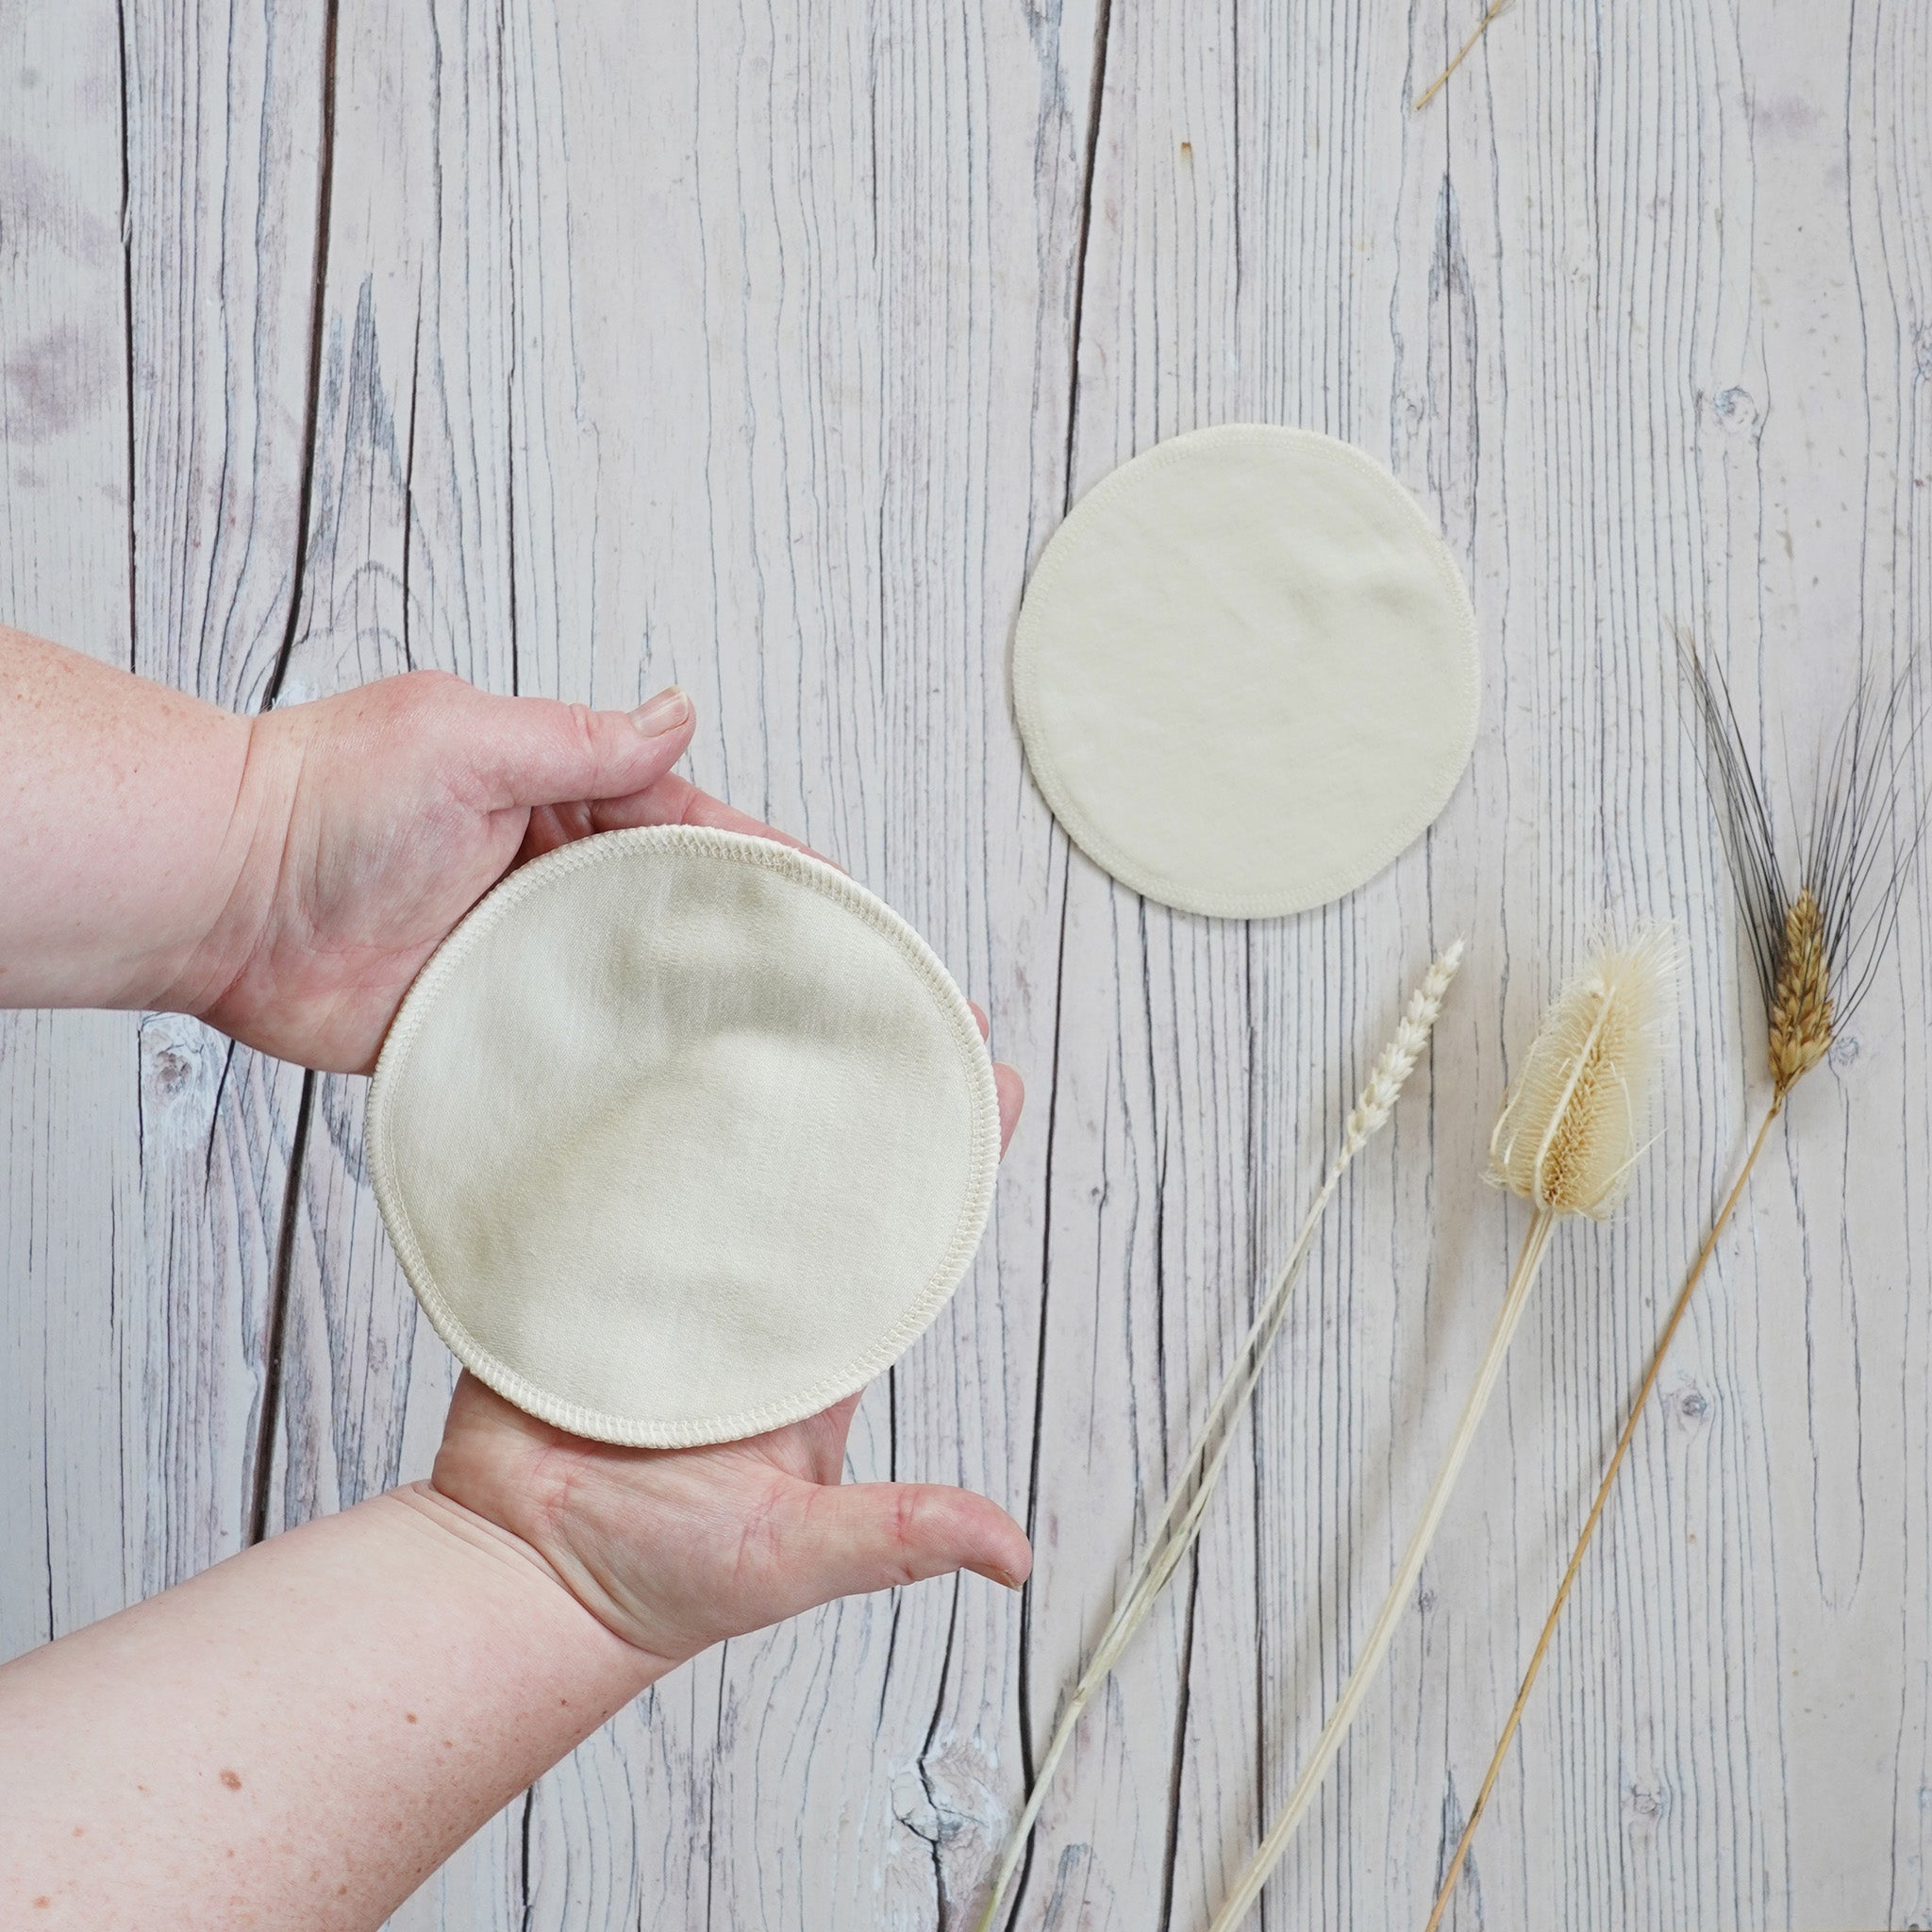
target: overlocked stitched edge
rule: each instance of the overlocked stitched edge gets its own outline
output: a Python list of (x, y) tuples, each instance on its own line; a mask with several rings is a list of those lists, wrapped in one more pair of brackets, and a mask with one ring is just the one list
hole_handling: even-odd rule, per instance
[[(518, 1407), (574, 1434), (628, 1446), (682, 1447), (742, 1439), (808, 1417), (860, 1388), (891, 1364), (933, 1321), (971, 1265), (991, 1211), (999, 1158), (999, 1113), (991, 1058), (964, 996), (924, 940), (884, 903), (825, 861), (769, 840), (708, 827), (668, 825), (632, 828), (584, 838), (533, 860), (491, 891), (448, 936), (411, 986), (386, 1038), (371, 1083), (365, 1116), (367, 1158), (379, 1209), (409, 1284), (437, 1333), (463, 1366)], [(702, 1422), (671, 1422), (609, 1414), (555, 1396), (480, 1345), (463, 1325), (442, 1292), (417, 1239), (393, 1171), (388, 1114), (413, 1041), (441, 988), (470, 951), (522, 901), (558, 876), (608, 859), (658, 851), (729, 860), (777, 873), (843, 906), (892, 944), (930, 991), (961, 1055), (973, 1114), (966, 1194), (943, 1257), (900, 1321), (858, 1359), (795, 1397)]]
[[(1081, 850), (1127, 889), (1177, 909), (1210, 917), (1270, 918), (1306, 911), (1358, 889), (1389, 865), (1434, 823), (1453, 794), (1474, 750), (1479, 708), (1478, 639), (1473, 602), (1446, 544), (1401, 481), (1357, 447), (1320, 432), (1275, 424), (1230, 424), (1203, 428), (1165, 440), (1108, 474), (1080, 499), (1049, 541), (1025, 587), (1015, 628), (1012, 676), (1015, 717), (1031, 772), (1057, 820)], [(1034, 661), (1041, 646), (1030, 643), (1029, 611), (1035, 589), (1051, 583), (1059, 567), (1055, 553), (1064, 534), (1076, 531), (1091, 505), (1096, 508), (1136, 473), (1191, 457), (1214, 442), (1289, 440), (1326, 458), (1341, 457), (1391, 493), (1428, 541), (1431, 560), (1463, 620), (1457, 692), (1467, 708), (1468, 725), (1439, 790), (1420, 815), (1401, 821), (1365, 873), (1337, 868), (1321, 874), (1300, 894), (1202, 894), (1147, 865), (1114, 842), (1076, 803), (1055, 761), (1034, 687)]]

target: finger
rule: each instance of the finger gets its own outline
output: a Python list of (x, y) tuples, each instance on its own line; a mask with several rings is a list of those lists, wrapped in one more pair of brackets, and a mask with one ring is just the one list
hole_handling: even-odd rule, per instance
[(794, 1486), (790, 1492), (791, 1507), (769, 1556), (800, 1610), (841, 1596), (900, 1586), (965, 1569), (1009, 1588), (1018, 1588), (1031, 1569), (1031, 1551), (1020, 1526), (993, 1502), (962, 1490), (920, 1484), (877, 1483), (831, 1487)]
[(823, 858), (800, 841), (710, 796), (676, 774), (668, 774), (640, 791), (616, 797), (582, 800), (542, 808), (532, 812), (521, 858), (526, 859), (588, 834), (654, 825), (686, 824), (708, 826), (762, 838)]
[(1024, 1089), (1023, 1078), (1016, 1069), (1004, 1063), (994, 1062), (993, 1071), (1000, 1122), (1002, 1156), (1007, 1151), (1024, 1108)]
[(604, 710), (547, 699), (475, 694), (461, 725), (463, 749), (491, 808), (541, 808), (619, 797), (647, 790), (662, 779), (689, 745), (695, 720), (687, 695), (673, 686), (630, 712)]
[[(1017, 1070), (1004, 1063), (994, 1062), (993, 1071), (1001, 1128), (1000, 1148), (1003, 1157), (1010, 1141), (1024, 1107), (1024, 1082)], [(967, 1001), (983, 1041), (990, 1039), (989, 1018), (976, 1002)]]
[(590, 808), (593, 829), (600, 831), (644, 825), (684, 824), (731, 831), (773, 841), (818, 858), (842, 872), (846, 869), (801, 841), (715, 798), (675, 773), (632, 795), (600, 800)]

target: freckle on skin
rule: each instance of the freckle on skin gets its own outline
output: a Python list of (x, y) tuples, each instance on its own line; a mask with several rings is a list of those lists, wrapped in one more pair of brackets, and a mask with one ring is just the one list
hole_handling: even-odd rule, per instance
[(84, 1837), (85, 1827), (80, 1825), (75, 1825), (73, 1829), (72, 1835), (76, 1838)]
[(45, 1909), (50, 1907), (51, 1902), (49, 1895), (37, 1895), (33, 1901), (33, 1905), (36, 1909)]
[(230, 1769), (223, 1769), (220, 1774), (220, 1782), (230, 1790), (238, 1790), (242, 1789), (242, 1781), (238, 1774)]
[(407, 1721), (410, 1724), (415, 1724), (419, 1721), (417, 1713), (412, 1711), (405, 1713)]

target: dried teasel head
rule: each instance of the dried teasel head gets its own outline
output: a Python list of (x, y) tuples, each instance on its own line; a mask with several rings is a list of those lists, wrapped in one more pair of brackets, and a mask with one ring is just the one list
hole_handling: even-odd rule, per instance
[(1769, 1064), (1776, 1106), (1821, 1061), (1869, 990), (1897, 923), (1903, 886), (1926, 824), (1926, 799), (1910, 776), (1909, 758), (1924, 713), (1917, 700), (1917, 666), (1912, 660), (1888, 690), (1861, 678), (1849, 711), (1823, 758), (1809, 824), (1801, 838), (1795, 876), (1786, 872), (1778, 855), (1767, 796), (1722, 672), (1682, 641), (1679, 659), (1702, 729), (1702, 762), (1766, 1008)]
[(1674, 1007), (1678, 948), (1673, 928), (1665, 924), (1642, 926), (1624, 943), (1600, 943), (1545, 1012), (1520, 1074), (1506, 1097), (1491, 1143), (1491, 1179), (1546, 1212), (1605, 1218), (1622, 1198), (1637, 1158), (1648, 1142), (1654, 1109), (1661, 1027)]

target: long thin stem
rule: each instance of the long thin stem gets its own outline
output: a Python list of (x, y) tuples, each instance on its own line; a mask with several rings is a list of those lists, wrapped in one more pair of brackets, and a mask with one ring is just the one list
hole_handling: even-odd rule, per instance
[(1510, 4), (1510, 0), (1494, 0), (1464, 45), (1448, 66), (1413, 104), (1412, 111), (1420, 112), (1441, 89), (1476, 45), (1497, 16)]
[(1474, 1832), (1487, 1806), (1561, 1614), (1614, 1482), (1694, 1291), (1733, 1212), (1741, 1198), (1772, 1126), (1783, 1109), (1786, 1094), (1779, 1092), (1769, 1107), (1735, 1182), (1720, 1210), (1673, 1307), (1567, 1567), (1455, 1853), (1442, 1881), (1424, 1932), (1437, 1932), (1468, 1856)]
[(1065, 1703), (1017, 1823), (1005, 1848), (977, 1923), (977, 1932), (990, 1932), (1044, 1802), (1047, 1789), (1089, 1701), (1108, 1676), (1197, 1537), (1237, 1430), (1278, 1332), (1321, 1219), (1348, 1166), (1386, 1123), (1427, 1043), (1463, 954), (1459, 938), (1437, 958), (1409, 999), (1394, 1035), (1379, 1056), (1345, 1125), (1342, 1139), (1287, 1258), (1274, 1280), (1234, 1357), (1094, 1651)]
[(1083, 1673), (1068, 1697), (1001, 1860), (977, 1924), (977, 1932), (990, 1932), (1041, 1808), (1054, 1775), (1090, 1699), (1115, 1667), (1124, 1649), (1190, 1545), (1212, 1494), (1234, 1435), (1234, 1423), (1258, 1378), (1321, 1218), (1347, 1163), (1338, 1159), (1306, 1216), (1294, 1244), (1257, 1314), (1208, 1411), (1189, 1461), (1147, 1539), (1143, 1553)]
[(1531, 1222), (1470, 1395), (1400, 1566), (1344, 1690), (1283, 1807), (1211, 1923), (1209, 1932), (1232, 1932), (1254, 1903), (1308, 1808), (1386, 1656), (1401, 1615), (1405, 1610), (1522, 1316), (1557, 1215), (1544, 1208)]

